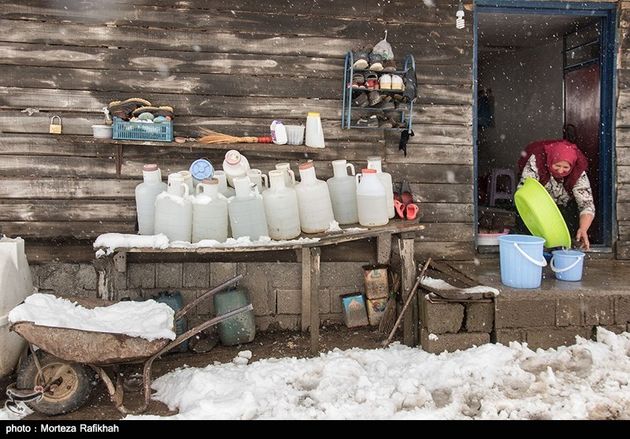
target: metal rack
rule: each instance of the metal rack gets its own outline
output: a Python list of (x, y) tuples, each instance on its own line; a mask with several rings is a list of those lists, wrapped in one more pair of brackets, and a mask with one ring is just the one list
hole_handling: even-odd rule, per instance
[[(382, 74), (388, 73), (401, 76), (407, 88), (410, 84), (407, 83), (406, 76), (407, 72), (411, 70), (415, 72), (415, 62), (414, 57), (410, 54), (405, 56), (403, 70), (397, 70), (393, 72), (374, 71), (369, 69), (353, 69), (354, 61), (352, 52), (348, 52), (345, 58), (342, 99), (342, 107), (341, 126), (345, 129), (358, 129), (405, 130), (411, 131), (412, 127), (413, 104), (413, 100), (407, 103), (407, 109), (390, 109), (384, 110), (380, 108), (372, 107), (361, 107), (353, 106), (353, 102), (355, 98), (359, 93), (372, 91), (365, 88), (352, 88), (352, 78), (356, 72), (365, 73), (374, 73), (378, 75), (380, 80)], [(405, 127), (391, 128), (387, 128), (371, 126), (360, 126), (353, 122), (352, 117), (353, 107), (356, 112), (367, 113), (400, 112), (400, 121)], [(378, 89), (378, 93), (395, 94), (401, 94), (405, 92), (398, 90)], [(413, 84), (414, 87), (417, 91), (417, 84)], [(415, 74), (411, 76), (415, 79)]]

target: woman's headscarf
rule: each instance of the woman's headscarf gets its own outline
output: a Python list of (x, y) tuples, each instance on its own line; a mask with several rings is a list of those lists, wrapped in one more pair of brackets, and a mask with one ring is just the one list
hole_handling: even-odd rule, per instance
[[(575, 144), (563, 139), (556, 140), (543, 140), (530, 143), (522, 154), (518, 164), (521, 173), (532, 154), (536, 159), (536, 165), (538, 169), (540, 183), (544, 185), (548, 182), (551, 177), (558, 179), (564, 178), (563, 184), (567, 192), (571, 194), (572, 190), (582, 173), (588, 169), (588, 160)], [(561, 161), (567, 161), (571, 166), (571, 171), (564, 177), (555, 173), (552, 168), (552, 165)]]

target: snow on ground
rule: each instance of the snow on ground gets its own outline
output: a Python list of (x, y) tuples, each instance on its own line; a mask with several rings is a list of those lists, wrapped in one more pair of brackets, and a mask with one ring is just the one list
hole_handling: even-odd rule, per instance
[[(596, 342), (577, 337), (576, 345), (554, 349), (532, 351), (526, 344), (512, 343), (509, 347), (498, 344), (489, 344), (454, 353), (430, 354), (419, 349), (395, 344), (386, 349), (366, 350), (356, 348), (344, 351), (335, 350), (310, 359), (285, 358), (281, 359), (265, 359), (247, 364), (251, 353), (237, 356), (238, 361), (199, 368), (181, 368), (155, 380), (152, 387), (158, 392), (153, 397), (180, 411), (173, 419), (630, 419), (630, 332), (617, 335), (599, 327)], [(157, 417), (141, 416), (132, 418), (150, 419)]]
[(153, 300), (141, 301), (122, 301), (106, 307), (99, 307), (92, 309), (84, 308), (75, 302), (49, 294), (38, 293), (27, 297), (24, 302), (11, 310), (9, 314), (9, 321), (13, 323), (21, 321), (33, 322), (37, 325), (130, 335), (134, 337), (141, 337), (150, 341), (161, 338), (174, 340), (176, 335), (173, 329), (174, 310), (165, 303), (159, 303)]

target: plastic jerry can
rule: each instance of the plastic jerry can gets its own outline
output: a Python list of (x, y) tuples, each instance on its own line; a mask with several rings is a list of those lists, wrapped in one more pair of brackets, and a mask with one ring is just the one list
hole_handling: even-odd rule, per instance
[[(181, 293), (177, 291), (173, 292), (164, 291), (153, 297), (153, 299), (159, 303), (164, 303), (171, 307), (176, 313), (183, 307), (183, 299)], [(187, 319), (184, 317), (179, 319), (175, 323), (175, 328), (176, 336), (179, 336), (188, 330)], [(188, 339), (179, 345), (173, 348), (170, 352), (186, 352), (188, 349)]]
[[(218, 324), (218, 330), (221, 344), (229, 346), (252, 342), (255, 337), (255, 322), (253, 310), (249, 310), (232, 317)], [(215, 313), (218, 316), (250, 304), (247, 289), (240, 287), (234, 289), (223, 291), (218, 293), (213, 296), (213, 302)]]

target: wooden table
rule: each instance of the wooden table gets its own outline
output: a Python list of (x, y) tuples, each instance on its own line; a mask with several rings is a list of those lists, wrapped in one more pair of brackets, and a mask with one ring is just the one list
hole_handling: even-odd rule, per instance
[[(423, 230), (425, 226), (412, 221), (392, 220), (386, 225), (367, 229), (351, 225), (348, 230), (318, 234), (301, 235), (305, 238), (318, 238), (318, 241), (290, 242), (284, 244), (235, 247), (171, 248), (162, 249), (152, 248), (116, 248), (108, 255), (95, 260), (95, 267), (98, 274), (98, 293), (100, 298), (117, 301), (118, 297), (112, 285), (112, 275), (113, 271), (126, 272), (127, 253), (182, 254), (186, 253), (205, 254), (243, 254), (255, 252), (292, 250), (301, 253), (302, 283), (301, 329), (305, 331), (310, 329), (311, 343), (311, 350), (314, 355), (319, 349), (319, 292), (321, 247), (341, 244), (348, 242), (371, 238), (377, 238), (376, 258), (378, 263), (389, 263), (393, 238), (397, 239), (401, 261), (401, 290), (405, 300), (416, 278), (416, 268), (414, 258), (414, 242), (415, 232)], [(407, 313), (403, 325), (403, 333), (404, 343), (411, 346), (418, 342), (417, 325), (417, 306), (414, 313)]]

